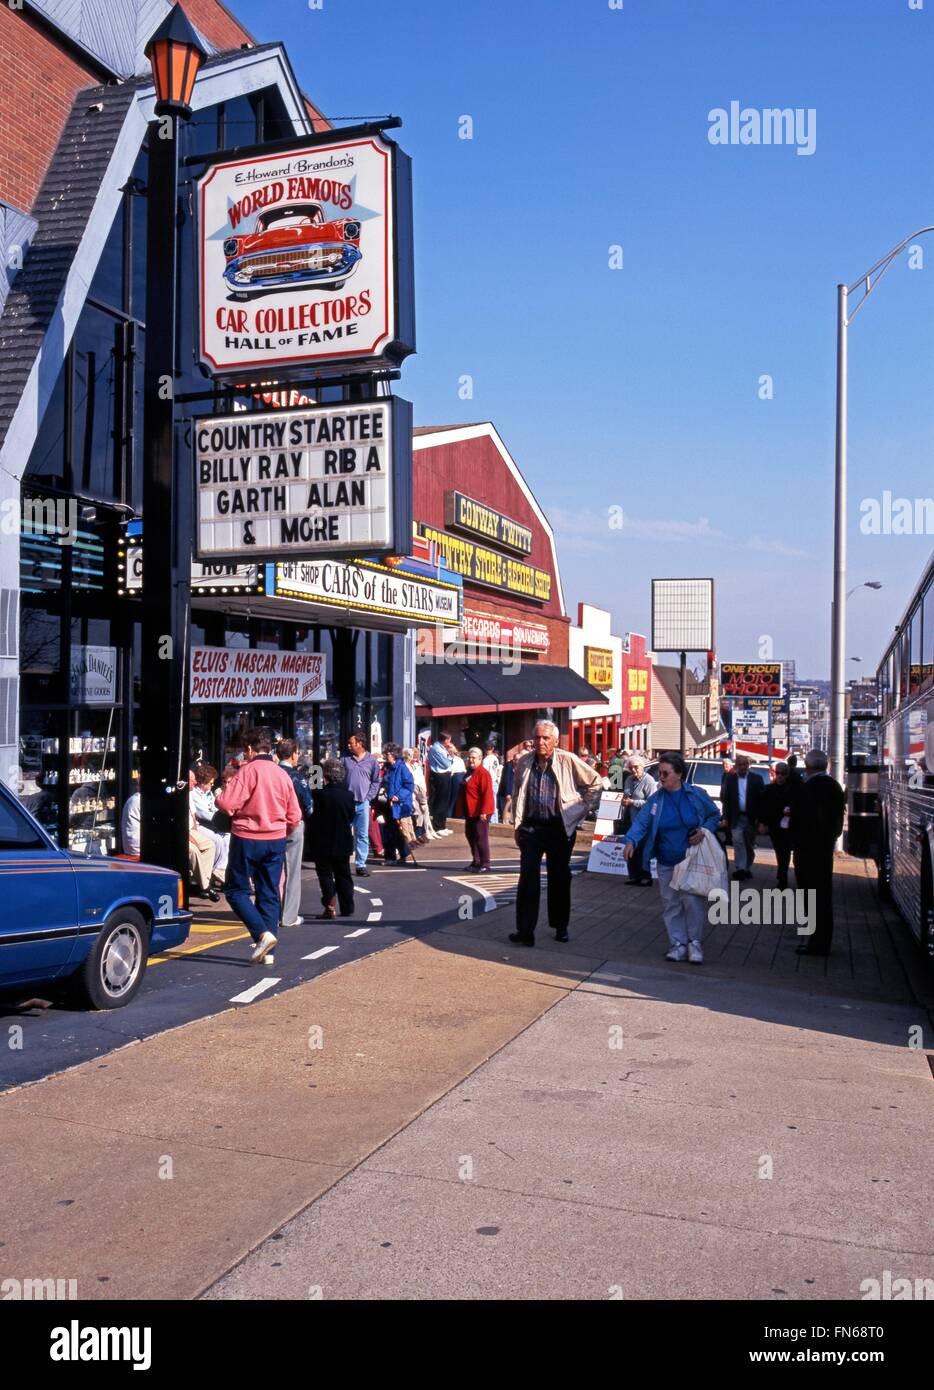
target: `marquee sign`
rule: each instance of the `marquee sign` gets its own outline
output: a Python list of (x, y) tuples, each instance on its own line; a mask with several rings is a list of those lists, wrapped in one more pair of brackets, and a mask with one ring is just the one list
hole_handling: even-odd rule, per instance
[(340, 609), (370, 612), (405, 621), (408, 626), (438, 622), (457, 626), (460, 620), (460, 585), (365, 561), (346, 563), (323, 558), (316, 560), (276, 564), (273, 594)]
[(411, 167), (409, 158), (392, 142), (375, 133), (267, 153), (258, 150), (240, 159), (212, 164), (197, 183), (200, 359), (211, 375), (223, 376), (258, 367), (309, 367), (339, 363), (364, 370), (398, 363), (415, 348), (411, 226)]
[(550, 649), (550, 634), (547, 625), (527, 622), (516, 618), (502, 618), (489, 614), (465, 609), (463, 620), (463, 634), (467, 641), (515, 651), (546, 652)]
[(783, 699), (781, 662), (764, 663), (720, 663), (721, 698), (731, 700), (755, 697), (766, 702)]
[(442, 562), (446, 568), (462, 575), (465, 581), (497, 589), (544, 603), (550, 601), (552, 589), (552, 575), (515, 557), (502, 554), (420, 522), (416, 526), (416, 533), (420, 538), (436, 543)]
[(411, 404), (396, 397), (382, 397), (365, 402), (282, 411), (199, 417), (192, 423), (196, 498), (196, 555), (200, 561), (256, 561), (339, 553), (389, 553), (408, 548), (411, 531)]
[[(191, 574), (191, 593), (194, 597), (234, 594), (258, 595), (265, 592), (265, 565), (239, 565), (231, 563), (212, 563), (193, 560)], [(118, 554), (118, 594), (136, 597), (143, 592), (143, 560), (142, 535), (126, 539)]]
[(291, 702), (302, 703), (326, 699), (325, 656), (321, 653), (261, 650), (248, 648), (218, 648), (198, 646), (190, 648), (190, 699), (192, 704)]
[(599, 690), (608, 690), (612, 688), (614, 679), (613, 664), (613, 650), (589, 646), (585, 646), (584, 651), (586, 670), (585, 678), (590, 685)]
[(670, 651), (680, 652), (709, 651), (713, 648), (714, 616), (714, 584), (711, 578), (666, 578), (652, 580), (652, 650), (657, 652)]
[(458, 491), (445, 492), (445, 527), (478, 535), (496, 546), (525, 555), (531, 554), (533, 534), (531, 528), (520, 523)]

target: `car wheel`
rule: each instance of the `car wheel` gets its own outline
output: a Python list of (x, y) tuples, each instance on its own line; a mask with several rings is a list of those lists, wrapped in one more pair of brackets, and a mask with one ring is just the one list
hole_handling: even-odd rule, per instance
[(253, 296), (247, 292), (242, 292), (232, 291), (229, 297), (234, 300), (240, 302), (248, 302)]
[(125, 907), (115, 911), (104, 924), (91, 952), (78, 973), (78, 983), (91, 1006), (97, 1009), (111, 1009), (124, 1006), (132, 1000), (141, 985), (148, 955), (149, 935), (146, 923), (140, 913), (133, 908)]
[(346, 281), (341, 281), (322, 286), (322, 288), (334, 291), (338, 291), (344, 288)]

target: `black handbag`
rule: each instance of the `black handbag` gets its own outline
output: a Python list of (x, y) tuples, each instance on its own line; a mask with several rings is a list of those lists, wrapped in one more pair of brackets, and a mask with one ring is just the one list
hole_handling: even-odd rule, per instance
[(211, 821), (211, 827), (215, 832), (223, 834), (231, 832), (231, 819), (228, 814), (220, 810), (216, 810)]

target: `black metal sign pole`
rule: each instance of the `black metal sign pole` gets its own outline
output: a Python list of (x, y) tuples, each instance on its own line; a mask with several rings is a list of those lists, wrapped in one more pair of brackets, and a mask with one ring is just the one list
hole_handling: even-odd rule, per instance
[(191, 561), (191, 513), (187, 487), (177, 485), (174, 408), (176, 313), (178, 148), (179, 118), (155, 120), (149, 126), (145, 372), (144, 376), (142, 593), (141, 634), (141, 711), (139, 723), (141, 754), (141, 842), (143, 859), (175, 870), (188, 882), (188, 802), (187, 779), (188, 731), (187, 672)]

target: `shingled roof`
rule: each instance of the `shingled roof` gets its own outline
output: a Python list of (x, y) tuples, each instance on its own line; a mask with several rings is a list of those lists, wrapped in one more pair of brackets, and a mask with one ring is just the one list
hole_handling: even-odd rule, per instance
[(0, 443), (1, 447), (66, 284), (67, 278), (125, 119), (139, 82), (83, 89), (77, 97), (31, 214), (39, 223), (22, 268), (12, 283), (0, 321)]

